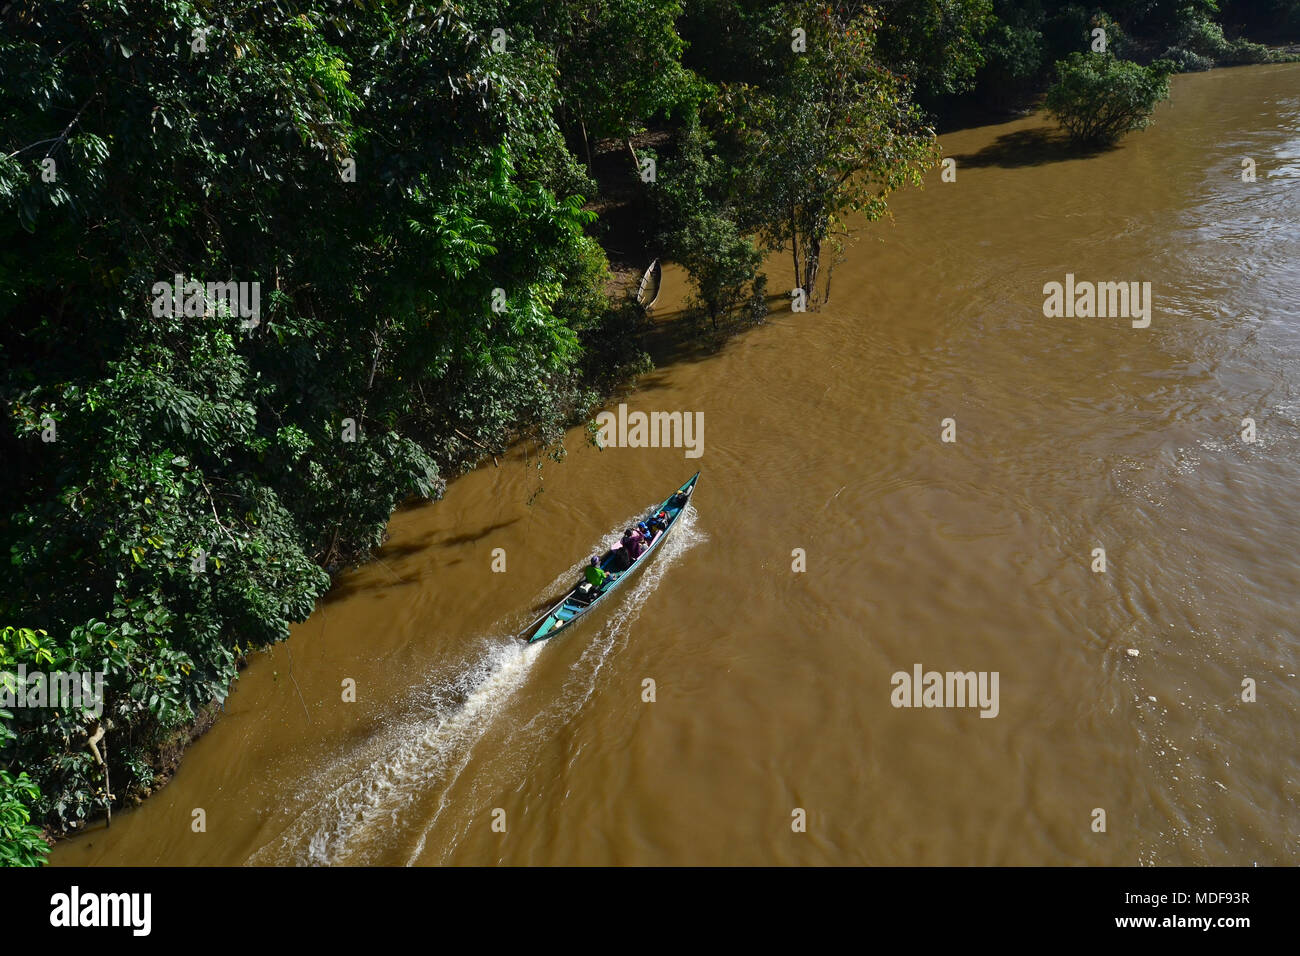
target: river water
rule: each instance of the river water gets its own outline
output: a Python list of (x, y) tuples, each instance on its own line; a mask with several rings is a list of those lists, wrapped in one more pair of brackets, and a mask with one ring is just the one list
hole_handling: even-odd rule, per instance
[[(1180, 75), (1150, 128), (1101, 156), (1071, 157), (1045, 138), (1042, 116), (943, 136), (957, 176), (897, 197), (894, 222), (870, 226), (834, 272), (831, 304), (818, 314), (781, 313), (715, 351), (699, 345), (671, 320), (685, 280), (669, 269), (653, 346), (661, 366), (623, 399), (631, 410), (703, 412), (703, 456), (689, 459), (682, 448), (595, 448), (575, 429), (562, 465), (514, 457), (452, 483), (443, 502), (398, 511), (380, 559), (349, 574), (287, 643), (254, 658), (213, 729), (191, 748), (174, 780), (142, 806), (55, 849), (59, 864), (1286, 864), (1300, 863), (1300, 569), (1300, 64)], [(509, 637), (576, 574), (582, 558), (698, 469), (703, 472), (690, 510), (645, 571), (577, 628), (539, 645), (523, 647)], [(1123, 318), (1046, 318), (1044, 283), (1150, 281), (1154, 308), (1148, 329)], [(996, 717), (973, 707), (894, 707), (892, 674), (922, 670), (997, 673)], [(1242, 158), (1254, 160), (1256, 181), (1242, 182)], [(771, 288), (789, 283), (774, 257)]]

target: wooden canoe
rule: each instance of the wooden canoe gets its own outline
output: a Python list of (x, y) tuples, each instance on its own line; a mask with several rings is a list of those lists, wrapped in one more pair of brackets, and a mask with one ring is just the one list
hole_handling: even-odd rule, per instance
[(654, 306), (658, 299), (662, 281), (662, 268), (657, 257), (651, 264), (643, 275), (638, 287), (635, 299), (644, 309), (648, 310)]
[[(668, 513), (667, 527), (653, 538), (629, 569), (621, 570), (621, 547), (606, 551), (600, 560), (600, 566), (615, 576), (597, 591), (584, 581), (573, 588), (544, 614), (518, 634), (521, 639), (531, 643), (546, 639), (571, 628), (573, 624), (610, 595), (639, 568), (644, 566), (674, 528), (692, 494), (700, 473), (698, 472), (661, 503), (653, 508), (638, 521), (648, 521), (662, 510)], [(679, 506), (672, 503), (678, 494), (685, 494), (688, 499)]]

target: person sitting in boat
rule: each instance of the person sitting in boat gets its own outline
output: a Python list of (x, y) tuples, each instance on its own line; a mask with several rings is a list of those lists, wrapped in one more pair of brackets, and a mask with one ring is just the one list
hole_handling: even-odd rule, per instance
[(588, 566), (584, 571), (584, 575), (587, 582), (592, 585), (597, 592), (603, 587), (606, 582), (612, 579), (612, 575), (600, 567), (600, 560), (598, 556), (592, 555)]
[(683, 491), (678, 491), (669, 501), (669, 506), (680, 509), (685, 507), (689, 496), (687, 492)]
[(644, 540), (647, 544), (653, 541), (656, 533), (654, 529), (649, 526), (646, 522), (643, 521), (638, 524), (637, 528)]
[(645, 547), (645, 540), (643, 534), (628, 527), (624, 533), (621, 543), (626, 563), (629, 567), (641, 555)]

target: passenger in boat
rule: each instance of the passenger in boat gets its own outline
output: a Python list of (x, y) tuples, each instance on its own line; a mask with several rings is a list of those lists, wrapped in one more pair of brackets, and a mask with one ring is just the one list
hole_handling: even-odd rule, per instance
[(655, 531), (644, 521), (638, 524), (637, 528), (643, 537), (644, 541), (648, 544), (655, 538)]
[(683, 491), (678, 491), (669, 501), (669, 505), (679, 509), (684, 508), (688, 500), (688, 494)]
[(622, 549), (626, 555), (625, 560), (628, 567), (641, 555), (645, 547), (645, 540), (643, 534), (628, 527), (624, 533), (621, 543)]
[(584, 572), (585, 577), (587, 582), (591, 584), (596, 591), (600, 590), (606, 582), (613, 578), (610, 574), (600, 567), (599, 557), (592, 554), (589, 564)]

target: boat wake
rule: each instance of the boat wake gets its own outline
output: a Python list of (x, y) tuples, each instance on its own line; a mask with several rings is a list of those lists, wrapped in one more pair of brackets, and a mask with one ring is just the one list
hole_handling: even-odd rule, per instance
[(375, 862), (368, 857), (374, 851), (372, 835), (385, 826), (396, 825), (410, 804), (440, 781), (453, 777), (498, 711), (524, 681), (539, 649), (512, 640), (503, 644), (498, 640), (481, 642), (478, 656), (452, 675), (412, 694), (407, 713), (397, 718), (358, 749), (308, 781), (303, 793), (305, 805), (277, 838), (250, 856), (249, 864), (322, 865)]
[[(299, 807), (275, 837), (248, 857), (249, 865), (304, 865), (373, 864), (387, 861), (408, 836), (394, 842), (392, 833), (419, 834), (406, 864), (420, 860), (450, 801), (451, 790), (482, 739), (523, 684), (549, 641), (528, 645), (512, 638), (503, 641), (501, 634), (478, 639), (468, 658), (451, 665), (407, 698), (405, 710), (361, 746), (304, 781)], [(533, 752), (527, 745), (580, 711), (595, 690), (600, 673), (668, 569), (680, 555), (705, 538), (694, 526), (694, 509), (689, 506), (671, 535), (653, 560), (601, 616), (571, 639), (586, 642), (561, 690), (549, 706), (517, 728), (505, 728), (508, 754), (527, 755)], [(573, 579), (583, 560), (548, 584), (548, 596)], [(439, 835), (442, 857), (459, 842), (459, 833)], [(625, 520), (601, 540), (628, 526)], [(438, 794), (431, 810), (429, 796)]]

